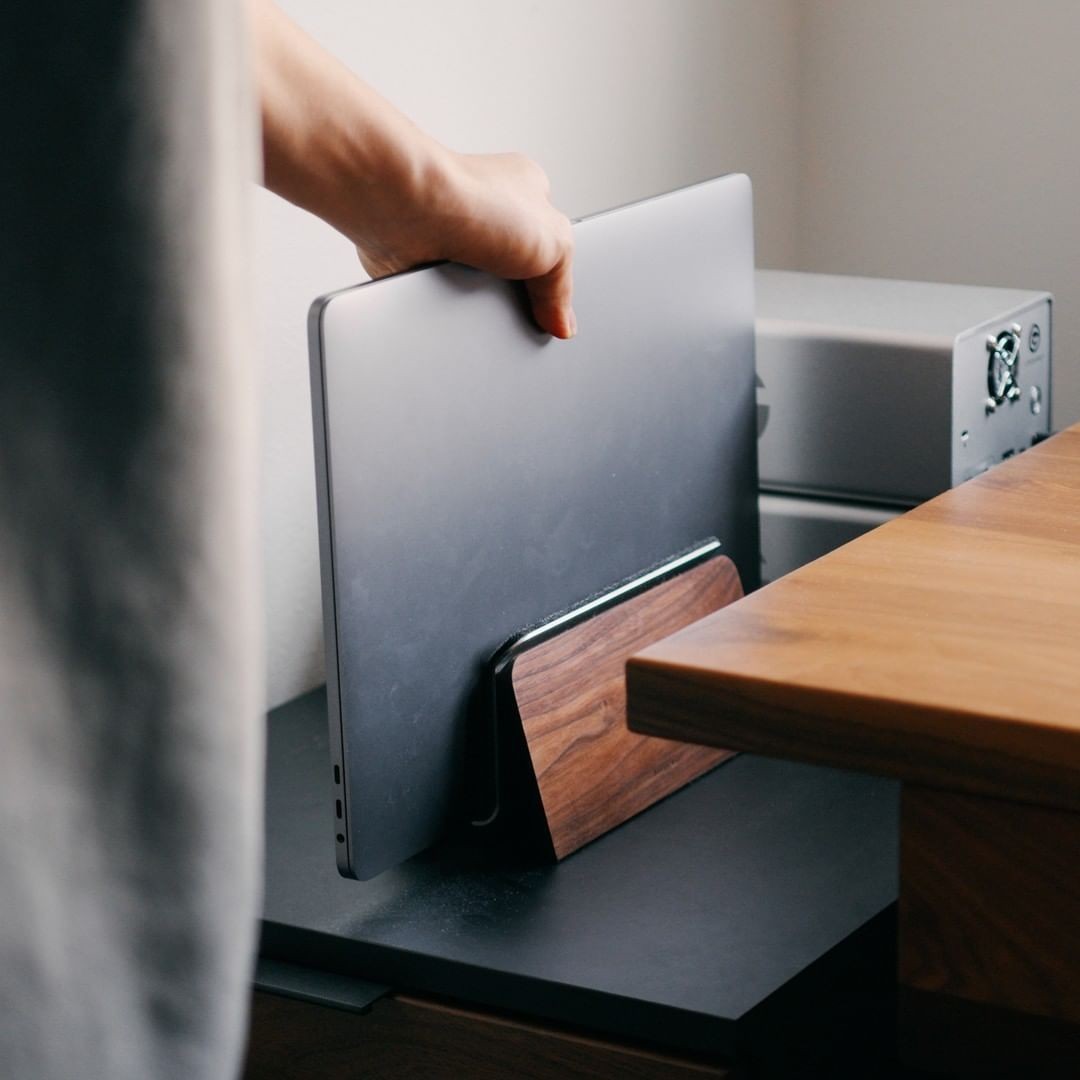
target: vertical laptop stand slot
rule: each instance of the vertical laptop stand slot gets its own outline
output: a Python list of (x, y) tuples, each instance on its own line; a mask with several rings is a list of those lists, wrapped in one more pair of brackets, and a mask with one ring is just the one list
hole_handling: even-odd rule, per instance
[(516, 787), (514, 802), (525, 805), (525, 819), (540, 821), (541, 845), (549, 858), (559, 860), (675, 791), (731, 756), (733, 752), (633, 734), (626, 727), (625, 664), (630, 655), (743, 596), (737, 569), (727, 556), (716, 555), (576, 620), (554, 634), (511, 650), (496, 672), (496, 704), (502, 739), (524, 741), (520, 767), (508, 771), (505, 782)]

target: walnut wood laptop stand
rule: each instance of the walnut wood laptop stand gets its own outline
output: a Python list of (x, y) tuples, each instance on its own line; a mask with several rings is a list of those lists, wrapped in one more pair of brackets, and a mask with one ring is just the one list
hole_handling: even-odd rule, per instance
[(599, 612), (513, 655), (497, 676), (497, 706), (502, 737), (523, 740), (517, 748), (518, 767), (508, 778), (525, 806), (543, 856), (560, 860), (730, 757), (733, 752), (631, 733), (626, 725), (625, 667), (628, 656), (743, 596), (737, 569), (728, 557), (716, 556)]

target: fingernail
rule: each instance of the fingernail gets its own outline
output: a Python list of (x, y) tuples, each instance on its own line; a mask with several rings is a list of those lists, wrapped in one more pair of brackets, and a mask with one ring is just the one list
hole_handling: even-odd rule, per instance
[(572, 308), (569, 313), (569, 327), (570, 337), (572, 338), (577, 335), (578, 328), (576, 315)]

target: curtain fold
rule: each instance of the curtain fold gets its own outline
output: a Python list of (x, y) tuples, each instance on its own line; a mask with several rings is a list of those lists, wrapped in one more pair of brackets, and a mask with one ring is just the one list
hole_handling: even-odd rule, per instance
[(258, 900), (261, 833), (262, 731), (254, 422), (248, 283), (248, 186), (256, 171), (256, 118), (249, 88), (242, 4), (223, 0), (73, 0), (48, 7), (11, 3), (0, 18), (0, 875), (0, 1075), (36, 1079), (234, 1076), (242, 1046)]

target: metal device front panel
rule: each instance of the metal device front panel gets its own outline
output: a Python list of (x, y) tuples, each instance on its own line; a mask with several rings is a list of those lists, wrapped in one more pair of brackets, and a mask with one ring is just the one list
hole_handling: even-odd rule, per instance
[[(1003, 315), (963, 336), (956, 342), (953, 399), (951, 484), (959, 484), (1011, 455), (1029, 448), (1035, 440), (1050, 433), (1051, 407), (1052, 303), (1048, 297), (1017, 311)], [(1016, 334), (1018, 351), (1014, 378), (999, 401), (994, 398), (991, 384), (991, 340), (1004, 333)]]
[(796, 324), (789, 328), (773, 325), (758, 332), (757, 368), (769, 414), (759, 446), (761, 485), (776, 490), (816, 493), (833, 497), (914, 503), (949, 487), (952, 372), (951, 344), (900, 338), (829, 335)]
[(443, 265), (358, 287), (322, 301), (315, 318), (316, 424), (326, 424), (320, 487), (333, 604), (327, 606), (331, 703), (338, 700), (344, 821), (338, 866), (366, 878), (430, 845), (461, 814), (468, 740), (485, 704), (478, 695), (481, 667), (507, 637), (710, 536), (718, 536), (750, 589), (759, 577), (754, 414), (752, 224), (749, 181), (734, 175), (592, 218), (576, 225), (575, 302), (581, 333), (569, 344), (552, 340), (533, 327), (519, 288), (458, 266)]

